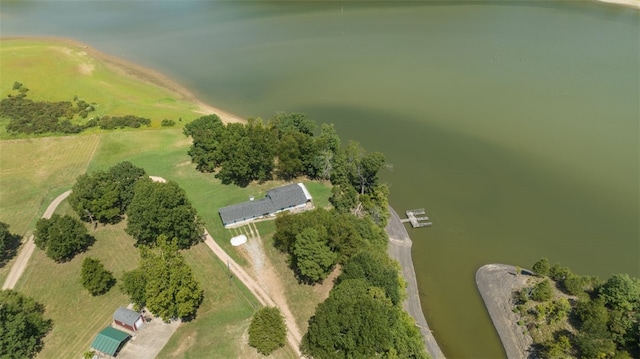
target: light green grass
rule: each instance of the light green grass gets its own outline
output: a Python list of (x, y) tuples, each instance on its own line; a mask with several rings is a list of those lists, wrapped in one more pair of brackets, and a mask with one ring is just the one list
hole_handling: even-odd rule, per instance
[[(222, 185), (213, 175), (197, 172), (187, 153), (191, 140), (184, 136), (179, 128), (158, 130), (101, 131), (74, 136), (4, 140), (0, 140), (0, 220), (10, 224), (12, 232), (20, 234), (29, 233), (52, 199), (75, 184), (76, 177), (87, 171), (103, 170), (125, 160), (143, 168), (151, 175), (160, 176), (178, 183), (185, 191), (214, 239), (240, 264), (246, 264), (245, 259), (229, 244), (230, 232), (223, 228), (217, 211), (220, 207), (264, 196), (267, 190), (284, 183), (253, 184), (245, 188)], [(193, 104), (168, 97), (171, 93), (150, 85), (140, 83), (81, 53), (83, 49), (69, 43), (28, 40), (2, 40), (0, 46), (1, 97), (7, 96), (14, 81), (20, 81), (31, 89), (30, 96), (35, 99), (69, 100), (76, 94), (87, 101), (98, 101), (100, 111), (108, 109), (112, 115), (132, 113), (157, 120), (181, 116), (187, 121), (189, 116), (195, 117)], [(91, 248), (68, 263), (58, 264), (48, 258), (37, 248), (16, 288), (45, 304), (47, 316), (54, 320), (54, 329), (46, 338), (40, 358), (76, 358), (87, 350), (96, 333), (111, 321), (111, 315), (118, 306), (127, 304), (128, 300), (116, 287), (101, 297), (92, 297), (80, 286), (79, 279), (81, 262), (86, 256), (98, 257), (119, 279), (124, 271), (132, 269), (137, 265), (138, 255), (131, 238), (125, 234), (123, 223), (113, 226), (101, 226), (95, 231), (91, 230), (98, 240)], [(225, 264), (220, 262), (203, 243), (183, 253), (205, 291), (205, 298), (195, 320), (180, 327), (159, 357), (200, 358), (258, 358), (258, 353), (246, 344), (246, 332), (252, 315), (258, 304), (245, 287), (234, 279), (229, 280)], [(313, 287), (299, 286), (280, 254), (269, 243), (267, 251), (283, 277), (292, 310), (302, 329), (315, 307)], [(330, 188), (322, 184), (305, 181), (318, 207), (326, 207)], [(260, 232), (269, 238), (275, 228), (273, 222), (259, 224)], [(289, 358), (294, 356), (290, 349), (284, 348), (273, 353), (273, 358)], [(96, 65), (89, 76), (78, 70), (83, 62)], [(63, 201), (57, 213), (73, 213), (67, 203)], [(4, 280), (12, 262), (0, 270), (0, 280)], [(166, 108), (168, 103), (177, 108)]]
[(103, 262), (107, 270), (112, 271), (118, 278), (124, 271), (136, 268), (138, 261), (138, 252), (133, 246), (134, 240), (123, 233), (124, 223), (114, 226), (100, 227), (91, 233), (96, 238), (96, 242), (88, 251), (77, 256), (69, 262), (59, 264), (48, 258), (41, 250), (36, 248), (24, 273), (18, 282), (15, 289), (29, 295), (46, 306), (45, 315), (53, 320), (54, 324), (52, 331), (46, 336), (40, 358), (77, 358), (88, 349), (96, 334), (104, 327), (111, 323), (113, 312), (120, 306), (128, 304), (128, 298), (115, 287), (103, 296), (92, 297), (80, 284), (81, 261), (88, 256), (97, 258)]
[[(14, 82), (20, 82), (29, 89), (28, 95), (32, 100), (72, 101), (75, 95), (89, 103), (97, 103), (96, 111), (90, 115), (124, 115), (131, 114), (152, 119), (153, 127), (158, 127), (162, 119), (173, 119), (179, 124), (179, 118), (186, 122), (200, 116), (198, 106), (195, 102), (185, 99), (185, 95), (159, 86), (156, 77), (134, 69), (125, 70), (107, 57), (82, 45), (67, 41), (13, 39), (0, 41), (0, 71), (2, 78), (0, 85), (0, 97), (4, 98), (11, 93)], [(131, 76), (132, 72), (138, 76)], [(0, 135), (6, 136), (3, 131)]]

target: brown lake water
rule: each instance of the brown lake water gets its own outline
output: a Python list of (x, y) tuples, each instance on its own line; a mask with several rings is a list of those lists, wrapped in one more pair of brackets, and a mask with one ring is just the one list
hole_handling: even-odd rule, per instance
[(474, 271), (485, 263), (498, 262), (529, 267), (542, 256), (571, 267), (575, 273), (606, 277), (622, 271), (640, 277), (639, 177), (640, 157), (640, 11), (605, 4), (573, 1), (304, 2), (184, 1), (141, 2), (3, 1), (0, 8), (1, 35), (52, 35), (77, 39), (108, 53), (155, 68), (195, 91), (204, 101), (246, 117), (268, 117), (277, 110), (306, 112), (318, 122), (333, 122), (343, 138), (359, 140), (368, 150), (384, 152), (394, 169), (381, 175), (391, 189), (390, 203), (399, 212), (424, 206), (434, 226), (409, 231), (414, 243), (413, 253), (424, 312), (446, 356), (453, 358), (499, 358), (505, 355), (475, 287)]

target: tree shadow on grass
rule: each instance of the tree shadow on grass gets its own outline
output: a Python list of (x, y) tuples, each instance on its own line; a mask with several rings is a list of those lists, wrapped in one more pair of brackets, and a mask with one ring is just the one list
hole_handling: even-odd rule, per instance
[(0, 268), (3, 268), (12, 258), (16, 256), (18, 249), (21, 244), (22, 236), (14, 234), (8, 234), (4, 239), (3, 249), (0, 253)]

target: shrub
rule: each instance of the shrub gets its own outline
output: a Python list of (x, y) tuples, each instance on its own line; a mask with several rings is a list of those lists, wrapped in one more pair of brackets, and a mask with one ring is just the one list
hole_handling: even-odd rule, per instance
[(249, 345), (257, 349), (261, 354), (268, 355), (277, 349), (285, 345), (286, 337), (286, 329), (283, 317), (278, 308), (272, 307), (264, 307), (255, 313), (249, 328)]

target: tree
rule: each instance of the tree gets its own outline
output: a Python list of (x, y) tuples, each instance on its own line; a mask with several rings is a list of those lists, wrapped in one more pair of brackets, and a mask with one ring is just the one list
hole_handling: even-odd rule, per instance
[(553, 289), (549, 280), (545, 279), (534, 286), (531, 295), (531, 299), (540, 302), (546, 301), (551, 299), (553, 293)]
[(399, 307), (393, 306), (380, 288), (369, 286), (365, 279), (348, 279), (335, 286), (326, 300), (317, 306), (316, 313), (309, 321), (309, 328), (302, 341), (301, 350), (307, 356), (318, 358), (367, 358), (380, 357), (423, 358), (427, 357), (419, 332), (412, 321), (405, 315)]
[(15, 256), (17, 247), (19, 246), (22, 237), (16, 234), (12, 234), (9, 230), (9, 225), (3, 222), (0, 222), (0, 267), (2, 267), (6, 261)]
[(36, 232), (34, 238), (35, 245), (45, 251), (46, 255), (57, 262), (64, 262), (70, 260), (77, 254), (85, 250), (94, 242), (94, 238), (88, 234), (86, 227), (78, 220), (67, 215), (63, 216), (55, 214), (49, 219), (40, 219), (36, 224)]
[(81, 270), (81, 283), (85, 289), (87, 289), (92, 296), (96, 296), (107, 293), (115, 283), (115, 279), (112, 273), (106, 270), (103, 264), (97, 259), (88, 257), (83, 260)]
[(154, 182), (146, 178), (137, 182), (134, 187), (135, 193), (131, 202), (127, 209), (128, 222), (125, 231), (136, 239), (138, 245), (142, 244), (153, 245), (159, 236), (163, 235), (171, 239), (176, 238), (179, 248), (184, 249), (202, 240), (203, 230), (202, 226), (198, 219), (196, 210), (192, 206), (185, 193), (175, 182), (162, 183)]
[(286, 328), (283, 317), (279, 309), (274, 307), (263, 307), (255, 313), (251, 322), (249, 329), (249, 345), (255, 348), (263, 355), (269, 355), (275, 350), (285, 345), (286, 339)]
[(148, 247), (141, 247), (142, 260), (140, 269), (144, 273), (146, 283), (144, 293), (146, 305), (151, 312), (167, 321), (173, 318), (180, 318), (189, 319), (194, 317), (203, 297), (203, 290), (195, 279), (190, 268), (178, 250), (178, 243), (175, 239), (170, 241), (164, 236), (160, 236), (157, 241), (157, 247), (153, 249)]
[(41, 304), (32, 299), (12, 290), (2, 290), (0, 294), (0, 354), (3, 358), (18, 359), (34, 357), (43, 347), (42, 339), (52, 329), (52, 321), (44, 317), (45, 307)]
[(548, 259), (543, 257), (543, 258), (534, 263), (532, 269), (534, 273), (538, 276), (544, 277), (549, 275), (550, 266), (548, 260)]
[(628, 312), (640, 309), (640, 279), (636, 278), (632, 278), (627, 274), (615, 274), (610, 277), (600, 289), (600, 297), (603, 299), (606, 306), (612, 309), (621, 309)]
[(292, 258), (300, 275), (304, 281), (314, 283), (321, 281), (329, 274), (335, 263), (338, 256), (326, 245), (326, 240), (320, 235), (316, 229), (312, 228), (307, 228), (296, 236), (296, 241), (293, 246)]
[(129, 295), (131, 301), (134, 305), (134, 309), (137, 311), (141, 310), (146, 304), (146, 292), (147, 278), (144, 272), (140, 267), (131, 271), (124, 273), (121, 281), (120, 288), (123, 293)]
[(192, 162), (196, 164), (196, 168), (202, 172), (214, 172), (216, 168), (221, 165), (223, 158), (220, 149), (224, 136), (225, 126), (217, 115), (208, 115), (199, 118), (184, 126), (184, 135), (192, 137), (193, 143), (188, 153), (192, 157)]
[(129, 162), (125, 161), (119, 163), (112, 167), (107, 171), (97, 171), (91, 174), (85, 174), (79, 177), (74, 185), (72, 193), (69, 197), (69, 203), (76, 212), (83, 220), (92, 222), (97, 221), (101, 223), (116, 223), (120, 221), (132, 199), (134, 194), (134, 184), (141, 178), (146, 176), (144, 169), (135, 166)]
[(350, 258), (342, 268), (342, 272), (336, 282), (338, 284), (345, 280), (352, 279), (365, 279), (370, 286), (378, 287), (383, 289), (385, 294), (391, 301), (395, 305), (399, 305), (402, 299), (402, 291), (404, 288), (399, 276), (399, 268), (397, 264), (391, 260), (388, 256), (381, 252), (363, 251)]

